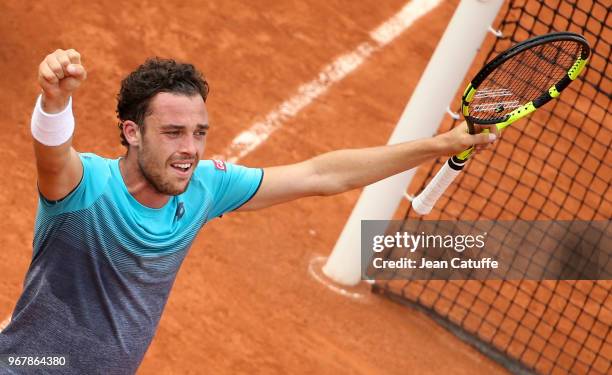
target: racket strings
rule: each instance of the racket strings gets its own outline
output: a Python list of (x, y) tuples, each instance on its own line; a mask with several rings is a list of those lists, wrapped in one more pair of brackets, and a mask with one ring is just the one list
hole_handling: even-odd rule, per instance
[(505, 62), (486, 78), (481, 84), (471, 104), (470, 113), (475, 119), (489, 120), (503, 117), (515, 109), (538, 97), (561, 79), (573, 65), (580, 53), (580, 45), (572, 41), (557, 41), (550, 43), (536, 46), (519, 54)]
[[(547, 90), (550, 86), (558, 81), (559, 75), (564, 76), (577, 58), (579, 49), (577, 48), (571, 48), (572, 44), (577, 47), (577, 44), (572, 42), (568, 43), (564, 43), (558, 46), (553, 44), (542, 46), (543, 52), (536, 49), (528, 51), (537, 57), (535, 69), (535, 73), (531, 77), (536, 80), (533, 84), (535, 88)], [(555, 59), (550, 59), (549, 55), (555, 53)], [(539, 69), (544, 67), (544, 70), (538, 74)], [(567, 54), (570, 49), (574, 52)]]
[[(567, 71), (571, 63), (559, 66), (557, 62), (552, 63), (541, 58), (548, 55), (545, 51), (540, 51), (536, 48), (519, 55), (517, 59), (508, 61), (499, 72), (495, 72), (490, 79), (494, 80), (499, 76), (506, 78), (502, 82), (516, 95), (516, 99), (522, 104), (534, 99), (562, 77)], [(565, 60), (570, 62), (571, 58)]]
[(556, 60), (551, 61), (547, 59), (547, 56), (557, 50), (562, 50), (563, 47), (551, 48), (545, 47), (555, 47), (551, 45), (543, 45), (527, 51), (519, 55), (517, 59), (508, 61), (507, 67), (499, 73), (501, 75), (506, 74), (510, 86), (516, 93), (518, 99), (524, 103), (535, 98), (557, 81), (565, 74), (575, 59), (574, 57), (568, 54), (564, 54), (566, 57), (562, 63)]

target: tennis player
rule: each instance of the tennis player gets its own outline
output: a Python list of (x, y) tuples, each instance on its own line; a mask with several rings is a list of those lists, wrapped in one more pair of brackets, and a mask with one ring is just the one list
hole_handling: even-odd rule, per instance
[(89, 153), (79, 153), (71, 146), (75, 123), (72, 111), (72, 94), (85, 80), (87, 74), (78, 52), (71, 49), (50, 53), (39, 66), (38, 81), (43, 92), (36, 101), (31, 123), (38, 178), (39, 202), (33, 241), (33, 259), (27, 272), (23, 290), (8, 325), (0, 335), (1, 373), (21, 373), (24, 367), (6, 365), (8, 355), (26, 358), (60, 357), (54, 366), (38, 365), (43, 373), (80, 374), (135, 374), (153, 337), (178, 270), (195, 236), (205, 223), (228, 212), (259, 209), (306, 196), (337, 194), (366, 185), (411, 168), (434, 157), (455, 154), (474, 144), (481, 149), (494, 140), (494, 135), (466, 133), (465, 125), (433, 138), (389, 146), (333, 151), (296, 164), (261, 169), (235, 165), (216, 160), (201, 160), (210, 126), (206, 105), (209, 87), (203, 76), (191, 65), (163, 59), (149, 59), (123, 80), (118, 97), (117, 113), (121, 140), (128, 150), (122, 158), (108, 159)]

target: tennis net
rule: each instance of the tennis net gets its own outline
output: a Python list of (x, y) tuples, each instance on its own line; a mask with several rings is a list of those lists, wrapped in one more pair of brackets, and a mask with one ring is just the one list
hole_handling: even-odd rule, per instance
[[(612, 214), (611, 169), (612, 122), (610, 107), (612, 70), (610, 66), (612, 31), (609, 1), (589, 0), (510, 0), (504, 6), (496, 21), (503, 36), (486, 42), (472, 71), (510, 46), (533, 36), (556, 31), (572, 31), (584, 35), (592, 48), (592, 56), (582, 77), (567, 88), (558, 99), (537, 111), (534, 115), (505, 130), (500, 141), (489, 154), (479, 155), (468, 163), (464, 171), (439, 201), (427, 220), (569, 220), (602, 221), (609, 234)], [(612, 280), (481, 281), (477, 280), (429, 280), (417, 281), (392, 280), (375, 282), (373, 290), (394, 300), (421, 310), (465, 340), (517, 373), (565, 374), (609, 374), (612, 370)], [(419, 169), (408, 190), (411, 194), (421, 191), (445, 160), (440, 159)], [(440, 132), (450, 129), (457, 122), (447, 118), (441, 125)], [(408, 207), (404, 221), (422, 220)], [(400, 257), (404, 249), (394, 249), (389, 256)]]

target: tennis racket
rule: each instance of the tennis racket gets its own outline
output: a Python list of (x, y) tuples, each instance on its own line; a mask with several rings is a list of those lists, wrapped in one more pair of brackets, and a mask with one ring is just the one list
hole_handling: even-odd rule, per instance
[[(462, 97), (462, 113), (467, 124), (470, 135), (475, 133), (474, 124), (482, 126), (496, 126), (499, 131), (522, 118), (532, 113), (556, 97), (577, 78), (584, 69), (591, 52), (587, 41), (581, 35), (569, 32), (556, 32), (531, 38), (515, 45), (497, 56), (484, 66), (467, 86)], [(421, 215), (428, 214), (444, 192), (457, 176), (474, 152), (474, 146), (449, 159), (425, 188), (411, 203), (415, 212)], [(485, 127), (484, 132), (489, 132)]]

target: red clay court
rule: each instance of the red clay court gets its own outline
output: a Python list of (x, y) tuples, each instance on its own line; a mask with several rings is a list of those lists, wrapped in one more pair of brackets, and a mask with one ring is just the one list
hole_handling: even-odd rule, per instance
[[(74, 48), (80, 52), (89, 77), (74, 98), (76, 122), (75, 149), (114, 158), (123, 154), (114, 110), (120, 79), (150, 56), (170, 57), (194, 63), (206, 76), (212, 88), (207, 103), (211, 124), (205, 158), (223, 154), (236, 136), (260, 120), (293, 95), (300, 86), (316, 78), (324, 66), (370, 40), (370, 32), (398, 12), (407, 2), (399, 0), (359, 2), (345, 0), (317, 1), (177, 1), (134, 3), (105, 0), (83, 3), (64, 1), (29, 2), (10, 0), (0, 3), (0, 70), (0, 102), (5, 112), (0, 123), (5, 138), (1, 148), (0, 215), (0, 320), (9, 316), (19, 295), (32, 252), (32, 234), (37, 202), (36, 181), (29, 122), (37, 91), (36, 68), (45, 55), (58, 48)], [(362, 287), (367, 296), (358, 302), (335, 294), (314, 280), (306, 271), (312, 257), (329, 254), (358, 197), (359, 190), (332, 197), (306, 199), (256, 212), (231, 214), (207, 224), (190, 251), (180, 271), (157, 332), (138, 374), (507, 374), (507, 370), (456, 337), (425, 314), (382, 298)], [(262, 167), (296, 162), (338, 148), (356, 148), (385, 144), (459, 1), (442, 1), (389, 44), (371, 53), (362, 64), (286, 122), (260, 146), (239, 160), (240, 164)]]

